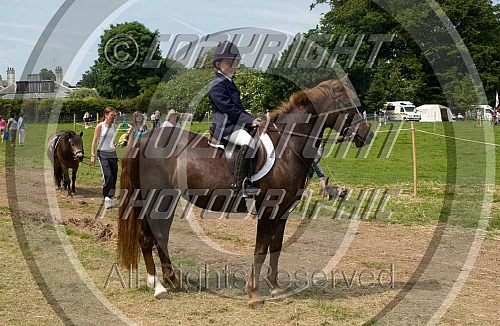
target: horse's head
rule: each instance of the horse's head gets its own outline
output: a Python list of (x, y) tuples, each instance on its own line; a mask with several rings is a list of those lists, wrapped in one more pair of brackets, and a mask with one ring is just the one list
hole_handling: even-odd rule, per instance
[(72, 132), (68, 132), (68, 141), (72, 151), (74, 160), (81, 162), (83, 161), (84, 156), (83, 139), (82, 141), (83, 133), (82, 131), (78, 136), (76, 133)]
[(343, 136), (344, 140), (353, 141), (357, 147), (361, 147), (370, 143), (373, 137), (373, 133), (369, 126), (360, 114), (357, 108), (359, 104), (359, 100), (347, 75), (338, 80), (330, 80), (320, 83), (316, 89), (321, 92), (324, 96), (309, 96), (317, 99), (312, 101), (319, 116), (324, 116), (325, 122), (324, 127), (333, 128)]

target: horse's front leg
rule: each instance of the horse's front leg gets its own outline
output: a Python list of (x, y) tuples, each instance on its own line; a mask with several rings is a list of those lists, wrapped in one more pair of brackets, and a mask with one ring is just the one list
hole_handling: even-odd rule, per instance
[(272, 297), (278, 296), (284, 293), (284, 289), (279, 286), (277, 278), (278, 270), (278, 264), (283, 242), (284, 231), (288, 215), (287, 213), (279, 219), (273, 220), (276, 222), (274, 226), (274, 232), (271, 236), (271, 241), (269, 246), (270, 258), (270, 272), (267, 279), (272, 288), (271, 293)]
[(182, 290), (181, 285), (175, 273), (175, 271), (171, 261), (167, 250), (163, 249), (159, 246), (157, 246), (158, 252), (162, 267), (163, 279), (166, 284), (170, 285), (172, 289), (177, 290), (175, 291)]
[(78, 165), (77, 167), (72, 169), (72, 177), (71, 188), (72, 194), (75, 194), (76, 192), (76, 188), (75, 184), (76, 180), (76, 176), (78, 169)]
[(261, 275), (261, 270), (267, 254), (270, 242), (271, 230), (274, 221), (272, 220), (260, 218), (257, 223), (257, 230), (256, 243), (254, 251), (254, 261), (251, 273), (247, 282), (246, 291), (249, 297), (249, 305), (253, 308), (259, 307), (263, 304), (263, 300), (258, 292)]
[(70, 184), (69, 171), (70, 170), (66, 167), (63, 167), (63, 186), (65, 190), (66, 188), (68, 192), (68, 196), (72, 196)]
[[(153, 248), (154, 242), (153, 238), (148, 229), (143, 227), (140, 235), (138, 240), (140, 244), (147, 271), (147, 287), (154, 289), (154, 297), (157, 299), (170, 299), (171, 297), (168, 292), (161, 283), (159, 278), (156, 274), (156, 271), (153, 256)], [(147, 232), (149, 234), (144, 234)]]

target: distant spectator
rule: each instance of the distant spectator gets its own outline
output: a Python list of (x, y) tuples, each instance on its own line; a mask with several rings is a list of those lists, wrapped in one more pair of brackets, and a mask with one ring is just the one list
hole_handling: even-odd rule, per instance
[(478, 109), (477, 107), (476, 112), (477, 125), (478, 127), (482, 126), (482, 111), (479, 107)]
[(160, 120), (160, 111), (156, 110), (158, 111), (155, 111), (154, 120), (154, 128), (155, 128), (159, 127), (160, 123), (159, 124)]
[(8, 119), (6, 129), (8, 130), (9, 134), (10, 141), (11, 143), (11, 147), (15, 147), (15, 143), (18, 126), (18, 122), (15, 117), (15, 113), (11, 113), (10, 116), (9, 121)]
[(133, 113), (133, 120), (132, 125), (133, 129), (133, 133), (132, 135), (133, 139), (137, 139), (138, 138), (143, 134), (147, 132), (147, 128), (145, 115), (140, 113), (136, 111), (136, 112)]
[(22, 146), (24, 145), (25, 137), (25, 123), (24, 114), (25, 113), (21, 112), (18, 120), (18, 124), (19, 140), (19, 145)]
[(117, 143), (116, 144), (117, 147), (125, 147), (127, 146), (130, 132), (130, 130), (128, 130), (128, 131), (121, 135)]
[(4, 142), (4, 135), (6, 127), (6, 122), (3, 117), (4, 116), (0, 116), (0, 132), (1, 142)]
[(89, 126), (90, 120), (90, 114), (89, 112), (85, 112), (83, 117), (84, 125), (86, 130)]
[(150, 117), (152, 124), (152, 129), (155, 129), (156, 125), (155, 113), (153, 112), (150, 116)]
[(386, 125), (387, 123), (386, 111), (382, 109), (381, 109), (378, 111), (379, 115), (379, 123), (382, 125)]
[(322, 192), (326, 189), (326, 185), (325, 176), (319, 163), (323, 155), (323, 149), (321, 146), (317, 151), (316, 155), (310, 168), (307, 174), (305, 187), (307, 187), (310, 181), (314, 175), (314, 173), (316, 173)]
[(170, 109), (172, 110), (169, 110), (167, 116), (165, 120), (162, 124), (161, 127), (173, 127), (177, 126), (178, 115), (174, 109)]

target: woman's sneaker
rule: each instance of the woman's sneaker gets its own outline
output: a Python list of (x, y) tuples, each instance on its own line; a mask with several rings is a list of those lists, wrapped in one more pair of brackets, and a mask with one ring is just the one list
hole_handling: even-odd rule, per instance
[(105, 197), (104, 202), (104, 207), (107, 209), (114, 207), (112, 199), (108, 197)]

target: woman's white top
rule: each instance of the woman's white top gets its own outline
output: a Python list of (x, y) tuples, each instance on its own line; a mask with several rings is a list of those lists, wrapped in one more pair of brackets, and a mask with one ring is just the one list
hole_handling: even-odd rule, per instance
[(101, 151), (109, 152), (111, 151), (115, 151), (114, 139), (116, 134), (116, 128), (114, 124), (111, 124), (110, 128), (106, 127), (105, 121), (100, 123), (101, 127), (101, 131), (99, 139), (99, 144), (98, 149)]

